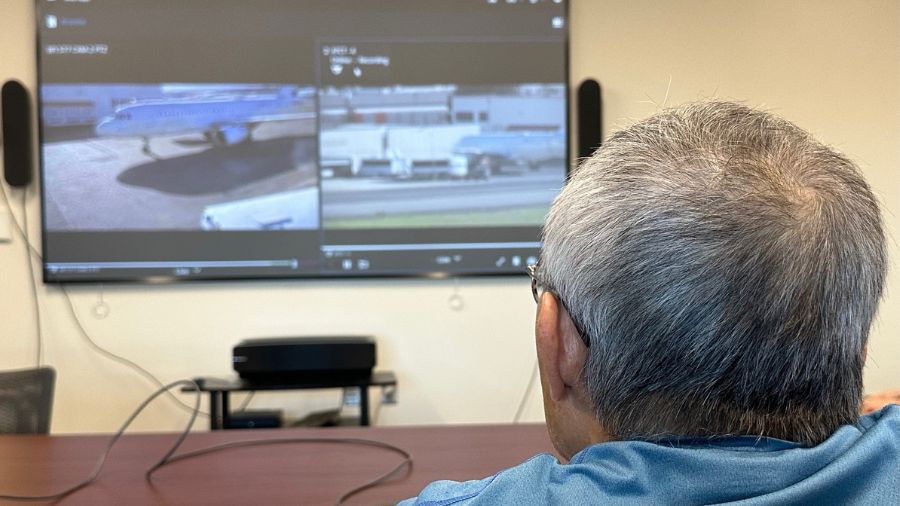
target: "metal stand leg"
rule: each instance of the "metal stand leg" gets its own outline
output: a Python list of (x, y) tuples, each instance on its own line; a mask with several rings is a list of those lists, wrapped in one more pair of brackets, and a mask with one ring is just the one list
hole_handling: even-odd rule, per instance
[(221, 428), (224, 429), (228, 427), (228, 423), (230, 416), (230, 392), (226, 391), (222, 393), (222, 405), (221, 424)]
[(360, 426), (370, 426), (369, 415), (369, 407), (368, 390), (368, 386), (360, 386), (359, 389), (360, 401), (359, 399), (360, 411)]
[(220, 421), (221, 413), (220, 408), (219, 395), (220, 393), (216, 391), (210, 391), (210, 418), (210, 431), (221, 429)]

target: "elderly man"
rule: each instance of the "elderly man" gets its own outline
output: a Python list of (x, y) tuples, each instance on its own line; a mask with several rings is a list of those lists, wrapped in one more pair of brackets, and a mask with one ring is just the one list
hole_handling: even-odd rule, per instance
[(567, 464), (545, 454), (479, 482), (435, 482), (410, 504), (706, 504), (736, 502), (743, 504), (900, 504), (900, 405), (859, 418), (867, 337), (882, 291), (885, 273), (885, 240), (876, 199), (853, 163), (789, 122), (735, 103), (699, 103), (665, 111), (619, 132), (579, 168), (553, 204), (546, 223), (542, 258), (532, 272), (537, 311), (536, 340), (546, 419), (552, 442)]

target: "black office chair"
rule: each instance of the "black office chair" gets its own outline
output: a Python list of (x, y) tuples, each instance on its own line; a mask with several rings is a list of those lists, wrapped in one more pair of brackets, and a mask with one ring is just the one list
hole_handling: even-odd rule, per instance
[(32, 369), (0, 372), (0, 433), (16, 433), (45, 434), (49, 432), (50, 421), (52, 411), (53, 395), (56, 372), (51, 366)]

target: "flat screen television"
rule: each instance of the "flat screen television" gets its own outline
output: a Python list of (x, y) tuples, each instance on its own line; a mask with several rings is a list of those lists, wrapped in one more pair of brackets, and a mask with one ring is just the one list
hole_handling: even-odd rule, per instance
[(565, 0), (101, 0), (37, 1), (44, 280), (48, 282), (149, 281), (199, 279), (424, 276), (522, 273), (539, 253), (541, 224), (552, 200), (565, 181), (569, 160), (568, 8)]

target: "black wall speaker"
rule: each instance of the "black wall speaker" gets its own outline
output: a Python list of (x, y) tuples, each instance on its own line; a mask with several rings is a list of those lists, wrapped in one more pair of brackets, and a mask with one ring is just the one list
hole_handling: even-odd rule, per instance
[(32, 153), (32, 139), (31, 102), (29, 92), (19, 81), (11, 80), (3, 84), (0, 96), (0, 112), (2, 112), (3, 161), (5, 181), (11, 186), (21, 187), (27, 185), (31, 180), (33, 160)]
[(602, 101), (600, 84), (595, 80), (589, 79), (584, 81), (579, 85), (577, 93), (577, 155), (579, 160), (590, 157), (593, 153), (602, 143)]

